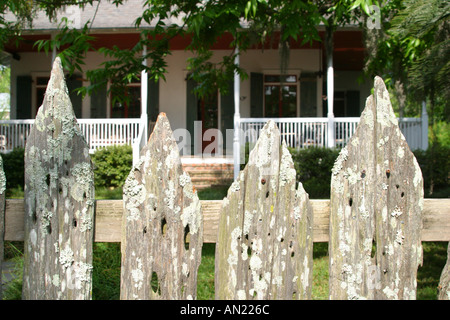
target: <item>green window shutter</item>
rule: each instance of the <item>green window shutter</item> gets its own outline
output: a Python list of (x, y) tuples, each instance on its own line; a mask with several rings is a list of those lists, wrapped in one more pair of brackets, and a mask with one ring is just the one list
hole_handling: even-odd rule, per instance
[(263, 74), (259, 73), (251, 73), (250, 78), (250, 88), (251, 92), (250, 96), (251, 110), (251, 117), (263, 117)]
[(159, 79), (156, 83), (153, 79), (148, 79), (148, 97), (147, 104), (149, 121), (156, 121), (159, 113)]
[(16, 119), (32, 119), (31, 109), (32, 101), (31, 97), (32, 93), (32, 80), (31, 76), (18, 76), (16, 82), (17, 86), (16, 88), (17, 94)]
[(317, 117), (317, 85), (315, 81), (301, 81), (300, 86), (300, 117)]
[(90, 118), (106, 118), (107, 116), (107, 91), (106, 84), (98, 88), (92, 93), (90, 98), (91, 102), (90, 108), (91, 114)]
[(74, 75), (72, 76), (67, 78), (66, 81), (69, 93), (69, 95), (76, 118), (81, 118), (82, 116), (82, 99), (81, 95), (77, 94), (74, 90), (83, 86), (82, 85), (81, 75)]
[(234, 102), (234, 82), (230, 81), (228, 84), (228, 94), (220, 96), (221, 102), (221, 121), (220, 128), (223, 138), (223, 144), (224, 150), (227, 146), (226, 135), (227, 129), (234, 129), (234, 111), (235, 107)]

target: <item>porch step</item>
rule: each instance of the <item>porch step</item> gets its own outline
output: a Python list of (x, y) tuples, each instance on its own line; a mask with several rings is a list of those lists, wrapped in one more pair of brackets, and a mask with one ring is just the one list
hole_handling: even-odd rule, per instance
[(183, 169), (189, 174), (194, 185), (196, 189), (201, 189), (208, 188), (212, 186), (223, 185), (228, 185), (232, 183), (233, 179), (233, 165), (224, 163), (197, 163), (199, 164), (191, 163), (183, 163)]

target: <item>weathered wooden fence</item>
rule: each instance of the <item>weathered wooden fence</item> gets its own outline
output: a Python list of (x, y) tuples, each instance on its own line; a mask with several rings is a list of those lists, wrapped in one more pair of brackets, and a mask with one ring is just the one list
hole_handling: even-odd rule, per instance
[[(450, 215), (448, 201), (423, 199), (422, 174), (394, 119), (384, 84), (380, 78), (375, 78), (375, 95), (369, 98), (357, 131), (339, 155), (332, 172), (332, 195), (330, 200), (310, 200), (300, 182), (297, 186), (292, 160), (274, 123), (266, 124), (245, 168), (229, 188), (227, 197), (221, 201), (199, 201), (188, 174), (183, 172), (177, 147), (167, 118), (161, 113), (147, 145), (141, 151), (140, 160), (132, 169), (124, 187), (124, 201), (94, 201), (92, 167), (86, 145), (80, 137), (65, 89), (60, 62), (56, 60), (43, 107), (39, 111), (36, 131), (31, 133), (25, 156), (26, 187), (24, 200), (4, 200), (4, 175), (0, 174), (0, 215), (1, 251), (3, 247), (3, 239), (25, 241), (23, 299), (90, 299), (92, 276), (92, 241), (120, 241), (122, 246), (121, 299), (195, 299), (198, 267), (200, 263), (202, 242), (216, 242), (215, 294), (217, 299), (310, 299), (312, 283), (312, 250), (314, 241), (329, 241), (330, 255), (330, 299), (414, 299), (416, 295), (416, 273), (422, 258), (421, 241), (450, 241)], [(448, 263), (441, 276), (440, 299), (449, 299), (449, 270)]]

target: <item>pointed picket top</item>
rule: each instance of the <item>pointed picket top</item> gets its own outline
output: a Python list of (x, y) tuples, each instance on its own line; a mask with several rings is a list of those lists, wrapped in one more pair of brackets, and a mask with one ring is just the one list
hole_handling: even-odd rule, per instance
[(203, 236), (203, 221), (200, 202), (189, 175), (182, 169), (179, 151), (166, 115), (161, 112), (146, 146), (141, 150), (139, 162), (131, 171), (124, 185), (124, 208), (122, 240), (122, 260), (121, 299), (196, 299), (197, 273), (201, 258)]
[(274, 121), (269, 121), (264, 127), (256, 144), (249, 156), (249, 160), (245, 168), (229, 188), (227, 197), (223, 201), (223, 205), (220, 216), (218, 240), (216, 244), (216, 272), (215, 287), (216, 299), (307, 299), (311, 297), (312, 267), (312, 210), (308, 196), (300, 183), (296, 189), (296, 173), (291, 156), (284, 142), (280, 144), (280, 133)]
[(69, 96), (60, 59), (56, 57), (42, 105), (38, 111), (35, 122), (28, 137), (25, 152), (25, 241), (23, 295), (23, 299), (90, 299), (92, 288), (92, 253), (94, 210), (94, 198), (93, 168), (89, 155), (89, 150), (78, 126)]
[(330, 299), (408, 299), (415, 298), (416, 288), (416, 272), (422, 258), (422, 251), (420, 235), (422, 226), (421, 213), (423, 206), (423, 184), (421, 170), (400, 129), (389, 99), (389, 94), (381, 78), (376, 77), (374, 83), (374, 94), (368, 97), (359, 125), (346, 146), (341, 151), (332, 170), (330, 209)]

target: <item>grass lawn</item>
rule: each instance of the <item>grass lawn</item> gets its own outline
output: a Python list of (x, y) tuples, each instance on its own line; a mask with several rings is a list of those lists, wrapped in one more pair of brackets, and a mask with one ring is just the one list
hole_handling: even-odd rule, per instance
[[(120, 267), (121, 263), (120, 248), (120, 243), (95, 243), (93, 261), (93, 300), (117, 300), (120, 296)], [(446, 262), (447, 256), (447, 242), (423, 242), (423, 266), (419, 267), (417, 281), (417, 300), (437, 300), (437, 288), (442, 270)], [(313, 253), (314, 260), (312, 298), (316, 300), (328, 300), (328, 243), (315, 243)], [(202, 251), (202, 262), (199, 268), (198, 276), (197, 299), (202, 300), (214, 300), (214, 292), (215, 244), (204, 244)], [(4, 299), (12, 300), (21, 298), (21, 285), (22, 263), (21, 253), (24, 243), (17, 243), (5, 242), (5, 259), (14, 260), (17, 266), (16, 270), (17, 278), (4, 293)], [(198, 191), (199, 199), (204, 200), (223, 199), (227, 192), (227, 186)], [(113, 190), (106, 189), (96, 191), (97, 199), (121, 199), (121, 190)]]

